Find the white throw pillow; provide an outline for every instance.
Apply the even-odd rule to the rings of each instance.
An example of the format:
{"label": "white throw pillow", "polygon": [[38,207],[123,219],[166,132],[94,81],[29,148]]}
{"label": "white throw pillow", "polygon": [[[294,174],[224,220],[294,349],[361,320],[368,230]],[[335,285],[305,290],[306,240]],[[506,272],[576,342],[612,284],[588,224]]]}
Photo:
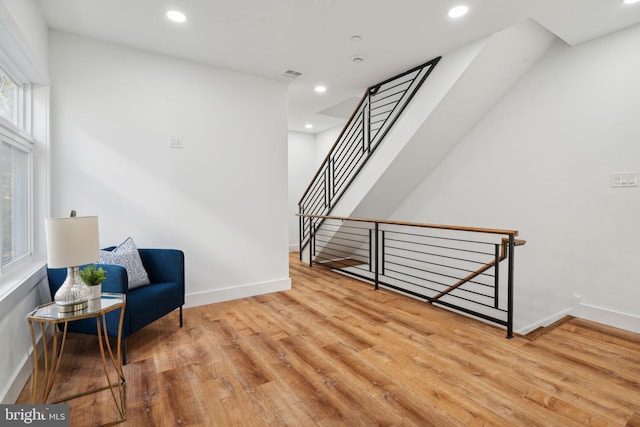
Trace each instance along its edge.
{"label": "white throw pillow", "polygon": [[128,288],[133,289],[150,283],[147,273],[143,265],[137,248],[132,238],[130,236],[120,245],[111,251],[100,250],[100,263],[123,266],[126,269],[128,277]]}

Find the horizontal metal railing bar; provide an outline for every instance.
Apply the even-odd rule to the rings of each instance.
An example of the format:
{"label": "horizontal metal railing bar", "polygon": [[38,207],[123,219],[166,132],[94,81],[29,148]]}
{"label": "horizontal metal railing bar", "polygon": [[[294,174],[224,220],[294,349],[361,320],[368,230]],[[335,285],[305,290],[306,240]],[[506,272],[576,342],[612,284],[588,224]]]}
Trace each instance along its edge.
{"label": "horizontal metal railing bar", "polygon": [[[387,273],[388,271],[400,274],[404,276],[412,277],[423,281],[440,285],[447,288],[450,284],[443,283],[436,280],[429,279],[424,276],[419,276],[403,271],[396,270],[392,268],[385,267],[385,272],[384,276],[389,277],[398,278]],[[420,272],[427,273],[436,276],[444,277],[457,280],[461,280],[463,278],[458,277],[435,272],[431,271],[414,268],[410,268],[410,270],[416,270]],[[467,292],[485,296],[487,295],[477,292],[473,291],[459,287],[455,289]],[[480,286],[492,286],[470,280],[466,283],[473,283]],[[419,285],[413,282],[413,285],[419,286]],[[400,267],[406,267],[405,265]]]}
{"label": "horizontal metal railing bar", "polygon": [[391,98],[396,97],[400,100],[408,91],[414,82],[414,80],[403,82],[383,92],[385,96],[381,96],[381,94],[377,94],[371,97],[370,101],[371,109],[379,108],[379,104],[384,103]]}
{"label": "horizontal metal railing bar", "polygon": [[[339,240],[340,241],[349,242],[353,242],[360,245],[367,243],[362,239],[356,239],[358,240],[348,237],[336,236],[329,234],[316,234],[316,240],[319,242],[327,242]],[[323,238],[330,239],[328,240],[324,240]],[[336,243],[339,244],[341,243]]]}
{"label": "horizontal metal railing bar", "polygon": [[[461,271],[468,273],[473,273],[477,270],[472,270],[459,267],[449,266],[451,265],[437,263],[429,261],[421,260],[414,258],[405,257],[393,254],[386,254],[385,256],[386,264],[391,264],[402,265],[398,262],[394,262],[391,258],[400,258],[405,260],[414,261],[418,263],[433,265],[435,266],[449,268],[454,270]],[[479,274],[488,277],[496,277],[489,273],[484,272]],[[486,263],[476,262],[469,262],[474,264],[486,265]]]}
{"label": "horizontal metal railing bar", "polygon": [[[416,245],[420,247],[426,247],[442,249],[446,249],[452,251],[462,252],[483,255],[493,255],[493,253],[489,253],[467,249],[455,248],[439,245],[417,242],[404,241],[392,239],[387,239],[395,242]],[[388,247],[396,249],[406,250],[411,251],[408,249],[389,245]]]}
{"label": "horizontal metal railing bar", "polygon": [[[380,130],[384,129],[386,133],[388,129],[387,123],[389,120],[393,111],[392,111],[387,114],[384,114],[382,121],[382,124],[379,129]],[[381,122],[379,120],[377,121],[372,118],[372,123],[377,123]],[[378,140],[378,136],[376,133],[376,137],[371,139],[374,140]]]}
{"label": "horizontal metal railing bar", "polygon": [[329,255],[334,255],[330,257],[329,256],[319,257],[317,258],[321,261],[315,261],[320,264],[329,262],[339,264],[341,263],[348,267],[352,266],[354,264],[347,265],[346,260],[348,260],[351,262],[356,261],[361,264],[369,266],[366,259],[361,259],[362,255],[360,256],[351,256],[347,257],[340,253],[335,254],[327,254]]}
{"label": "horizontal metal railing bar", "polygon": [[435,247],[428,245],[411,245],[410,242],[404,242],[406,244],[399,246],[395,246],[403,242],[393,242],[391,243],[385,242],[385,248],[388,253],[410,257],[416,254],[423,254],[431,257],[459,261],[464,261],[475,264],[486,264],[486,257],[494,254],[483,254],[479,252],[467,251],[458,248],[452,249],[444,248],[440,246]]}
{"label": "horizontal metal railing bar", "polygon": [[346,260],[344,261],[327,261],[325,265],[320,264],[321,266],[326,267],[332,269],[339,268],[341,267],[333,267],[342,265],[344,269],[345,268],[348,267],[353,270],[364,272],[363,275],[370,270],[360,267],[358,266],[363,264],[359,264],[356,266],[350,266]]}
{"label": "horizontal metal railing bar", "polygon": [[[453,304],[448,303],[444,301],[436,300],[438,301],[432,301],[432,304],[438,304],[450,308],[454,310],[460,311],[485,320],[504,326],[508,326],[508,321],[507,321],[478,312],[462,307],[457,306]],[[506,310],[496,309],[501,312],[506,313]]]}
{"label": "horizontal metal railing bar", "polygon": [[478,227],[460,226],[437,224],[422,223],[390,220],[374,219],[359,218],[335,216],[304,214],[296,214],[296,216],[325,219],[345,220],[357,222],[365,222],[382,224],[399,225],[414,227],[439,229],[448,230],[467,231],[490,234],[500,234],[516,236],[518,235],[518,230],[498,229]]}
{"label": "horizontal metal railing bar", "polygon": [[399,100],[406,94],[411,86],[415,80],[408,81],[402,82],[387,90],[386,89],[384,96],[378,94],[370,98],[370,103],[371,109],[379,108],[383,104],[388,104],[388,100],[395,97]]}
{"label": "horizontal metal railing bar", "polygon": [[335,248],[330,248],[328,249],[324,249],[320,251],[316,255],[316,259],[332,259],[354,257],[356,258],[365,257],[368,259],[369,255],[366,253],[359,252],[359,253],[354,252],[350,253],[345,251],[335,250]]}
{"label": "horizontal metal railing bar", "polygon": [[400,86],[405,85],[409,82],[409,86],[414,82],[419,75],[419,73],[415,73],[416,75],[408,78],[404,80],[401,78],[393,80],[397,82],[398,83],[395,83],[377,91],[371,98],[374,99],[378,99],[379,96],[384,93],[390,90],[392,90]]}
{"label": "horizontal metal railing bar", "polygon": [[323,223],[323,226],[317,230],[316,234],[318,235],[322,234],[327,235],[326,233],[331,233],[330,235],[337,233],[344,234],[350,236],[357,236],[361,237],[368,238],[368,233],[358,232],[359,231],[369,232],[369,229],[354,229],[348,231],[340,228],[334,229],[325,228]]}
{"label": "horizontal metal railing bar", "polygon": [[[381,276],[392,279],[417,287],[427,289],[436,293],[443,291],[441,287],[445,288],[446,285],[436,280],[433,280],[422,277],[414,276],[401,272],[390,270],[394,273],[402,274],[402,277],[415,278],[419,278],[421,282],[410,281],[394,275],[392,274],[385,274]],[[492,294],[487,294],[482,292],[474,291],[460,287],[455,289],[455,292],[463,292],[482,297],[493,301],[494,299]],[[468,299],[456,294],[452,292],[447,294],[447,296],[464,299],[475,304],[477,304],[489,306],[488,304],[484,304],[476,300]],[[435,298],[429,297],[428,298],[436,300]],[[429,284],[433,286],[427,286],[426,284]],[[489,307],[493,307],[492,303]]]}
{"label": "horizontal metal railing bar", "polygon": [[[372,98],[371,105],[372,116],[382,114],[378,112],[374,113],[372,112],[391,105],[394,106],[398,104],[398,102],[402,100],[402,98],[406,92],[401,91],[397,91],[389,94],[384,97],[373,99]],[[394,101],[387,102],[383,102],[391,99]],[[393,107],[392,109],[387,111],[393,111]]]}
{"label": "horizontal metal railing bar", "polygon": [[[355,261],[363,265],[368,265],[367,260],[357,256],[348,257],[340,256],[344,254],[336,254],[332,257],[324,256],[326,257],[319,257],[320,261],[319,262],[320,264],[327,263],[342,264],[348,267],[355,266],[355,264],[347,264],[347,261],[351,262]],[[318,261],[315,262],[318,263]]]}
{"label": "horizontal metal railing bar", "polygon": [[[317,234],[322,233],[331,233],[333,234],[338,233],[343,234],[349,236],[355,236],[364,238],[368,238],[368,233],[363,233],[358,231],[361,231],[357,229],[352,230],[336,229],[324,229],[324,225],[318,230]],[[361,230],[367,232],[370,230],[366,229]]]}
{"label": "horizontal metal railing bar", "polygon": [[[379,285],[386,286],[398,290],[423,299],[427,300],[429,299],[427,296],[409,289],[403,288],[399,286],[394,285],[390,283],[379,280]],[[416,286],[430,291],[437,292],[437,289],[433,289],[426,286]],[[396,280],[409,284],[414,285],[413,283],[391,277]]]}
{"label": "horizontal metal railing bar", "polygon": [[340,219],[340,222],[334,222],[326,221],[323,223],[323,227],[345,228],[350,229],[366,230],[370,230],[372,228],[365,226],[367,225],[360,226],[360,224],[356,224],[350,225],[347,220],[346,222]]}
{"label": "horizontal metal railing bar", "polygon": [[[371,114],[371,122],[372,124],[376,124],[381,122],[385,123],[386,122],[393,111],[393,109],[389,109],[391,110],[387,110]],[[381,121],[379,118],[382,117]]]}
{"label": "horizontal metal railing bar", "polygon": [[[492,305],[487,304],[474,300],[457,295],[453,294],[447,294],[448,297],[472,303],[476,305],[492,309],[493,310],[501,312],[505,312],[505,310],[500,308],[496,308]],[[418,296],[433,303],[442,301],[440,300],[435,300],[427,296],[408,289],[393,285],[397,289],[401,290],[405,292],[412,292],[413,295]],[[420,285],[397,278],[390,276],[385,276],[398,281],[406,283],[419,288],[435,292],[437,292],[437,290],[424,285]],[[384,285],[390,286],[389,282],[379,282],[379,284]],[[458,307],[458,306],[451,304],[451,307]],[[481,295],[486,298],[490,298],[485,295]]]}
{"label": "horizontal metal railing bar", "polygon": [[[316,259],[320,260],[324,260],[337,263],[341,261],[356,261],[359,263],[368,265],[368,261],[369,257],[368,254],[356,254],[352,253],[327,251],[322,251],[321,254],[316,255]],[[318,263],[318,261],[314,261],[314,265]]]}
{"label": "horizontal metal railing bar", "polygon": [[[330,241],[324,241],[320,240],[320,241],[316,240],[317,243],[323,244],[317,252],[321,252],[321,250],[325,249],[329,250],[331,249],[335,249],[339,247],[350,249],[354,249],[355,250],[360,248],[362,246],[355,246],[344,243],[339,245],[330,246],[330,244],[325,244],[329,242]],[[347,251],[343,251],[341,252],[345,252]]]}
{"label": "horizontal metal railing bar", "polygon": [[333,234],[319,234],[323,237],[341,239],[341,241],[352,242],[362,245],[368,243],[368,239],[364,236],[359,234],[349,233],[345,233],[341,232],[337,235]]}
{"label": "horizontal metal railing bar", "polygon": [[393,112],[395,108],[402,99],[403,94],[396,93],[398,94],[393,94],[388,97],[385,100],[390,102],[382,103],[380,102],[384,100],[379,100],[376,104],[372,104],[370,115],[373,118],[382,115],[389,116]]}
{"label": "horizontal metal railing bar", "polygon": [[431,239],[440,240],[453,241],[467,243],[472,243],[482,245],[493,246],[498,242],[489,242],[480,240],[476,240],[456,238],[450,237],[438,236],[427,234],[420,234],[397,230],[383,229],[387,236],[397,234],[404,236],[412,236]]}
{"label": "horizontal metal railing bar", "polygon": [[438,292],[438,289],[431,288],[419,283],[409,281],[401,278],[392,274],[388,274],[388,271],[392,273],[397,273],[405,277],[419,279],[423,282],[429,283],[438,286],[447,287],[447,284],[439,282],[435,280],[431,280],[418,276],[409,274],[395,270],[385,268],[385,274],[381,276],[390,278],[409,284],[413,286],[419,287],[431,290],[431,291]]}
{"label": "horizontal metal railing bar", "polygon": [[[352,254],[341,252],[337,253],[329,253],[322,257],[318,257],[318,259],[325,260],[333,262],[341,259],[344,260],[356,261],[360,264],[369,266],[368,263],[368,254]],[[350,265],[346,265],[346,267],[350,267],[355,266],[352,264]]]}

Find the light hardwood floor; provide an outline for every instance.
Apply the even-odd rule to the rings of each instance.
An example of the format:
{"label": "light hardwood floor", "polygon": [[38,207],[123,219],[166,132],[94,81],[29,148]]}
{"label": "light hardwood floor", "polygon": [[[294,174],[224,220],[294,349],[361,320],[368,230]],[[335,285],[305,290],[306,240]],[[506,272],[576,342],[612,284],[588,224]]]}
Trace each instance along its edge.
{"label": "light hardwood floor", "polygon": [[[129,364],[124,368],[128,389],[128,420],[121,426],[475,426],[640,426],[640,335],[573,318],[533,338],[517,337],[507,341],[505,331],[385,290],[374,291],[369,285],[299,262],[295,254],[290,259],[292,286],[290,291],[186,309],[184,328],[178,328],[177,312],[167,316],[129,338]],[[94,337],[75,335],[70,338],[54,395],[97,384],[102,378]],[[110,394],[104,392],[71,402],[71,426],[89,427],[116,417]],[[28,384],[18,403],[28,401]]]}

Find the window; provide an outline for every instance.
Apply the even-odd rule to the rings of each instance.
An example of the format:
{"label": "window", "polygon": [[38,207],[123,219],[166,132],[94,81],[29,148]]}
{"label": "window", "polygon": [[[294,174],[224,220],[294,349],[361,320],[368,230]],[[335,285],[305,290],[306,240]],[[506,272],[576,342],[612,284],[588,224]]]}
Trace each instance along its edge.
{"label": "window", "polygon": [[18,84],[0,68],[0,274],[10,265],[31,253],[30,221],[31,212],[31,143],[25,137],[23,132],[18,128],[18,124],[23,122],[20,109],[21,97],[24,92]]}
{"label": "window", "polygon": [[4,118],[15,125],[18,125],[18,92],[19,86],[0,68],[0,117]]}

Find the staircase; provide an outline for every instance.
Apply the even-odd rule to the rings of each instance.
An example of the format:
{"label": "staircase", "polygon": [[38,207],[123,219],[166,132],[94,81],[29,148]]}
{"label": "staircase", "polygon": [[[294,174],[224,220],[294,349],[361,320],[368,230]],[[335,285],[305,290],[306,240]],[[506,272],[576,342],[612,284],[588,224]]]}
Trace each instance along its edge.
{"label": "staircase", "polygon": [[[308,215],[377,218],[387,218],[429,174],[448,153],[547,50],[556,39],[554,35],[534,21],[530,19],[509,28],[373,86],[368,89],[299,202],[299,213]],[[308,247],[310,234],[324,219],[316,217],[300,217],[300,255],[304,260]]]}
{"label": "staircase", "polygon": [[[339,201],[347,189],[384,139],[439,61],[440,57],[368,88],[329,153],[324,160],[299,202],[299,214],[328,215]],[[301,253],[304,246],[308,246],[311,227],[317,227],[322,220],[318,218],[301,217],[300,241]]]}

